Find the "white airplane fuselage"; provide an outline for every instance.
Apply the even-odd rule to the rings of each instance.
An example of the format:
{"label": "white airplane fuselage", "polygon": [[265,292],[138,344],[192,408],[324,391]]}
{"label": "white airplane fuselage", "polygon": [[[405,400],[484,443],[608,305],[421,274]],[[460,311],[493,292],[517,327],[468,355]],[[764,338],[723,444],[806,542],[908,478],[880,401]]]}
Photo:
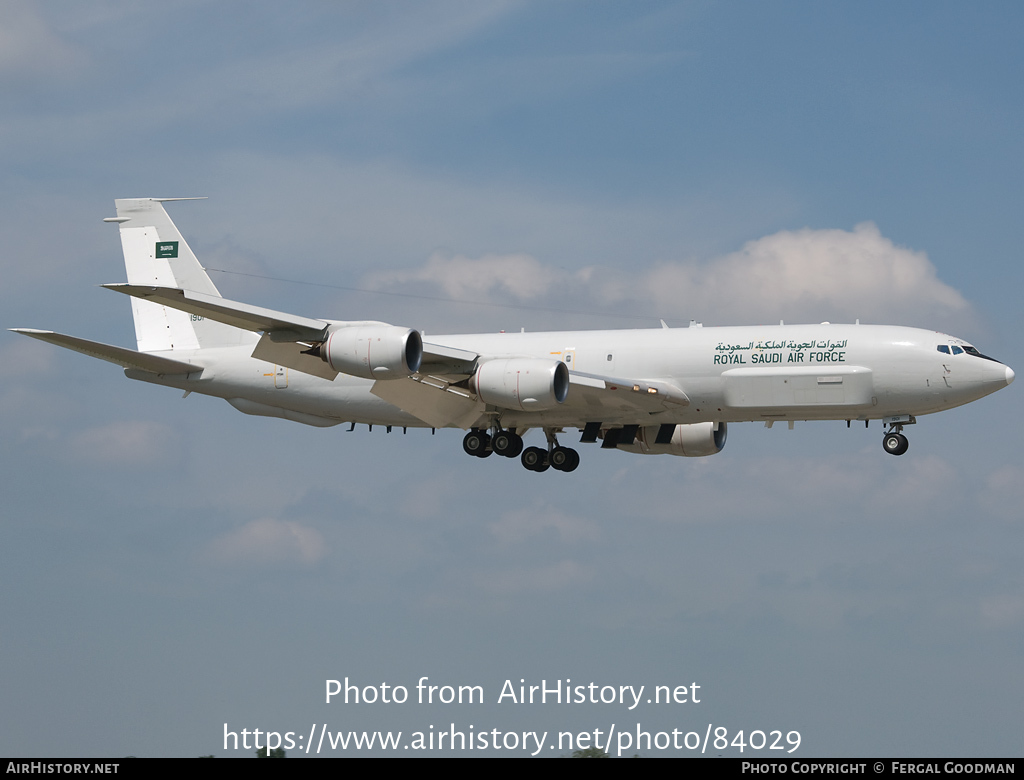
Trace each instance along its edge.
{"label": "white airplane fuselage", "polygon": [[[771,421],[786,420],[875,419],[906,414],[925,415],[969,403],[1010,384],[1014,372],[995,360],[966,354],[939,353],[939,346],[965,343],[940,332],[897,326],[821,324],[797,325],[447,335],[430,337],[436,342],[497,357],[526,357],[561,360],[575,372],[667,380],[684,389],[691,404],[653,413],[609,408],[597,414],[569,395],[557,408],[541,411],[501,410],[499,417],[503,427],[582,427],[590,419],[626,424]],[[414,427],[431,427],[369,392],[375,381],[341,374],[332,381],[253,359],[251,346],[173,353],[177,359],[194,359],[205,367],[201,373],[178,376],[158,376],[128,369],[125,373],[135,378],[224,398],[237,398],[335,421]]]}

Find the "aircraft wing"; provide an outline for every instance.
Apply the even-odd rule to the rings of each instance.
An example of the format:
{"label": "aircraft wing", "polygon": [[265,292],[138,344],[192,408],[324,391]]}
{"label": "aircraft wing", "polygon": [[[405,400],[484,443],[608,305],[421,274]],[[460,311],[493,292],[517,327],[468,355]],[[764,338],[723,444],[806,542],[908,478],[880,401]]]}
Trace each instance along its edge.
{"label": "aircraft wing", "polygon": [[691,403],[689,398],[680,388],[669,382],[662,380],[637,380],[604,376],[570,371],[570,400],[582,400],[589,408],[597,407],[610,411],[628,412],[643,411],[653,414],[687,406]]}
{"label": "aircraft wing", "polygon": [[109,289],[230,325],[244,330],[274,333],[274,341],[318,341],[324,338],[329,322],[276,311],[253,305],[227,300],[217,296],[174,288],[126,284],[106,284],[102,287]]}
{"label": "aircraft wing", "polygon": [[[305,353],[311,344],[323,341],[332,325],[340,324],[332,321],[305,317],[229,300],[217,296],[176,288],[126,284],[102,284],[106,288],[239,328],[264,334],[252,353],[252,357],[330,380],[338,374],[318,357]],[[478,357],[476,353],[436,344],[424,344],[422,374],[438,374],[448,376],[467,376],[472,374]]]}
{"label": "aircraft wing", "polygon": [[455,383],[475,373],[480,354],[474,352],[424,341],[421,366],[416,375],[402,379],[375,382],[370,392],[435,427],[453,426],[466,429],[476,423],[486,408],[476,395]]}
{"label": "aircraft wing", "polygon": [[[264,333],[253,352],[253,357],[332,381],[338,374],[318,357],[307,353],[310,345],[325,340],[332,327],[342,323],[293,315],[202,293],[175,288],[125,284],[108,284],[106,288],[243,329]],[[374,394],[439,427],[448,424],[465,425],[484,408],[473,394],[465,394],[454,386],[458,379],[472,376],[484,356],[475,352],[435,343],[424,343],[422,363],[415,377],[375,384]],[[570,372],[571,391],[568,404],[582,403],[591,412],[601,410],[605,418],[641,411],[654,414],[690,405],[689,399],[681,389],[666,381],[634,379]]]}
{"label": "aircraft wing", "polygon": [[[629,380],[570,372],[571,389],[566,403],[581,407],[580,420],[595,418],[610,422],[621,416],[634,417],[638,411],[650,414],[666,412],[690,404],[687,396],[675,386],[663,381]],[[480,398],[462,385],[450,383],[451,376],[427,375],[422,371],[417,375],[399,380],[376,381],[372,393],[435,427],[452,427],[466,428],[479,424],[487,408]]]}
{"label": "aircraft wing", "polygon": [[58,333],[51,331],[15,328],[11,331],[63,347],[128,368],[132,368],[160,375],[177,375],[202,372],[202,366],[150,354]]}
{"label": "aircraft wing", "polygon": [[423,357],[419,373],[425,375],[464,376],[470,376],[475,372],[480,355],[478,353],[437,344],[423,342]]}
{"label": "aircraft wing", "polygon": [[468,428],[477,423],[486,408],[477,396],[461,388],[453,386],[441,377],[417,375],[397,380],[375,381],[370,393],[413,415],[435,428],[450,427]]}

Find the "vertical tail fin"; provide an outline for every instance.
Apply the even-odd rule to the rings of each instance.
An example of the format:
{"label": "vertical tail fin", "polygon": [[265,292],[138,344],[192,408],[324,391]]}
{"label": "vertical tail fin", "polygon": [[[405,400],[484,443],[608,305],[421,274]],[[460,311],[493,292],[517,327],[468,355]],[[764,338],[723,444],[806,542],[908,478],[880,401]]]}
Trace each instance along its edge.
{"label": "vertical tail fin", "polygon": [[[220,297],[220,293],[164,209],[163,202],[182,198],[116,199],[117,217],[106,220],[119,223],[120,232],[128,283],[179,288]],[[194,349],[255,343],[257,335],[227,325],[168,308],[153,302],[132,298],[132,306],[138,349],[145,352]]]}

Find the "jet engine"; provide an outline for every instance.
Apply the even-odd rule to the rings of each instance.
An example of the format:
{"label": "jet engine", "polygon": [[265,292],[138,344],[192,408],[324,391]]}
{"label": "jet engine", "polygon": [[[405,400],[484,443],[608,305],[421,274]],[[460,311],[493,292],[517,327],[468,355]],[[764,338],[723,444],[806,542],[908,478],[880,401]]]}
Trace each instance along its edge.
{"label": "jet engine", "polygon": [[554,360],[514,358],[490,360],[482,364],[468,383],[469,388],[485,403],[503,408],[526,411],[537,411],[551,409],[565,401],[569,387],[569,371],[565,364]]}
{"label": "jet engine", "polygon": [[383,380],[404,378],[418,371],[422,361],[423,351],[422,336],[415,330],[382,324],[374,326],[348,326],[332,331],[317,353],[333,370],[358,377]]}
{"label": "jet engine", "polygon": [[[644,426],[638,429],[635,441],[631,444],[619,444],[617,448],[630,452],[645,454],[667,454],[690,457],[701,457],[716,454],[724,448],[727,436],[727,423],[703,422],[705,423],[681,424],[674,426],[670,438],[666,435],[659,435],[663,426]],[[663,443],[657,443],[660,438]]]}

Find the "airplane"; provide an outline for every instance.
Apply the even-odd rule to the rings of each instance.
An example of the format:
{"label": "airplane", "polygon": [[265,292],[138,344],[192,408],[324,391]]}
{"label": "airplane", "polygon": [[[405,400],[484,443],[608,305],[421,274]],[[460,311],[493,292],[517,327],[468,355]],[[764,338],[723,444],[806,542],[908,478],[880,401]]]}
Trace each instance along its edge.
{"label": "airplane", "polygon": [[[829,323],[769,326],[705,327],[692,320],[689,327],[589,331],[469,334],[424,337],[419,330],[373,321],[341,321],[293,315],[223,298],[166,212],[163,203],[193,198],[116,199],[116,215],[103,221],[118,224],[128,282],[102,286],[130,296],[138,349],[123,348],[50,331],[18,328],[15,332],[120,365],[129,378],[221,398],[245,414],[280,418],[321,428],[341,424],[412,428],[456,428],[466,430],[462,447],[470,456],[519,458],[527,470],[573,472],[581,461],[577,451],[558,442],[568,428],[581,431],[580,442],[633,453],[702,457],[724,449],[729,423],[761,421],[767,426],[809,420],[882,421],[884,451],[902,456],[910,445],[902,430],[922,416],[969,403],[1013,383],[1014,371],[963,340],[939,332],[908,327]],[[523,435],[530,429],[541,429],[547,446],[524,447]]]}

